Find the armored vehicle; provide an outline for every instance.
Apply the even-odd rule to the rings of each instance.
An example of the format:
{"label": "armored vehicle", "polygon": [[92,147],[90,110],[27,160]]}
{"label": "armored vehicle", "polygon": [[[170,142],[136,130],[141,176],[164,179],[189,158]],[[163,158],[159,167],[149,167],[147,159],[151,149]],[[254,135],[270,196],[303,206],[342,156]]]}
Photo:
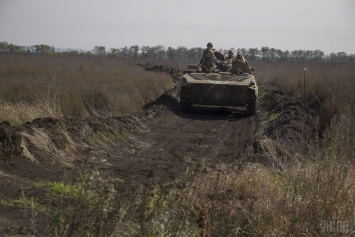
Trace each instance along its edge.
{"label": "armored vehicle", "polygon": [[183,112],[189,112],[193,110],[194,106],[221,107],[240,109],[246,110],[247,114],[251,115],[255,114],[256,100],[258,96],[258,89],[254,75],[246,73],[239,72],[235,74],[230,72],[211,72],[201,71],[198,66],[189,65],[189,70],[185,72],[181,79],[180,96],[180,107]]}

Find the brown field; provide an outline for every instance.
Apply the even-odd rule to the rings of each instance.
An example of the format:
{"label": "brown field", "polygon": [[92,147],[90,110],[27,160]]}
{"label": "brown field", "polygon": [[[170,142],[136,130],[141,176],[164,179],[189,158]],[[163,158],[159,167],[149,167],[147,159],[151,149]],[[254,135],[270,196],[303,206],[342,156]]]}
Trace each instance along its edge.
{"label": "brown field", "polygon": [[70,118],[81,119],[92,116],[103,117],[123,115],[138,111],[145,104],[155,99],[166,89],[173,86],[169,75],[152,72],[144,72],[144,68],[137,67],[134,61],[125,61],[109,58],[56,57],[36,55],[16,55],[0,54],[0,63],[1,78],[0,85],[0,120],[6,120],[18,124],[40,117]]}
{"label": "brown field", "polygon": [[[96,148],[98,153],[106,151],[98,165],[104,166],[107,158],[113,165],[113,171],[100,173],[96,167],[87,167],[71,180],[58,177],[56,182],[50,182],[46,191],[33,184],[20,194],[10,193],[0,203],[1,211],[14,206],[26,209],[33,214],[26,234],[65,236],[282,236],[323,236],[336,235],[353,236],[355,232],[355,165],[354,161],[355,139],[355,66],[349,63],[309,62],[271,62],[257,61],[249,63],[256,68],[255,76],[260,87],[260,97],[257,105],[258,115],[251,117],[236,117],[234,121],[226,123],[220,115],[183,115],[178,110],[175,96],[159,98],[156,105],[141,114],[132,112],[141,111],[144,105],[155,100],[164,90],[174,87],[174,82],[169,74],[160,72],[147,72],[135,62],[104,58],[79,58],[9,55],[0,55],[0,119],[17,125],[35,118],[48,116],[63,119],[63,124],[73,125],[67,119],[107,118],[111,116],[126,115],[127,122],[116,127],[119,131],[96,128],[100,133],[95,136],[95,146],[87,125],[83,130],[91,136],[83,136],[83,144],[90,145],[92,153]],[[306,79],[306,108],[304,106],[304,66],[307,66]],[[167,65],[180,69],[187,63],[162,62]],[[10,169],[0,158],[0,175]],[[33,197],[48,197],[40,201],[25,193],[34,193],[33,189],[37,190]],[[103,148],[114,142],[113,152]],[[50,230],[42,232],[38,230],[48,225]],[[240,153],[234,158],[232,149],[236,149]],[[41,217],[39,213],[46,213],[51,219]],[[122,127],[128,124],[134,124],[125,131]],[[27,134],[26,126],[20,132]],[[7,233],[20,233],[6,229]],[[219,139],[219,146],[212,148]],[[163,63],[151,61],[151,65]],[[105,124],[114,124],[112,119]],[[69,128],[65,135],[70,137]],[[334,228],[329,229],[330,222]],[[47,181],[41,177],[41,182]]]}

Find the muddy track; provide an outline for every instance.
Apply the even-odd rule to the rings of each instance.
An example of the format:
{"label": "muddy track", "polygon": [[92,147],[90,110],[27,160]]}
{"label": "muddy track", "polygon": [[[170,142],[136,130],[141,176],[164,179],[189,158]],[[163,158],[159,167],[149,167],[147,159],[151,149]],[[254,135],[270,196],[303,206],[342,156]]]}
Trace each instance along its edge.
{"label": "muddy track", "polygon": [[145,131],[134,134],[138,139],[144,142],[145,145],[133,151],[124,151],[113,161],[113,165],[117,170],[117,175],[124,180],[125,176],[120,177],[124,173],[129,172],[131,180],[136,185],[153,185],[157,183],[172,182],[177,181],[188,172],[194,172],[205,167],[212,167],[220,163],[233,163],[251,147],[253,134],[255,129],[255,117],[246,117],[242,115],[216,111],[201,111],[197,113],[185,114],[179,111],[166,109],[163,113],[158,116],[148,120],[145,125]]}

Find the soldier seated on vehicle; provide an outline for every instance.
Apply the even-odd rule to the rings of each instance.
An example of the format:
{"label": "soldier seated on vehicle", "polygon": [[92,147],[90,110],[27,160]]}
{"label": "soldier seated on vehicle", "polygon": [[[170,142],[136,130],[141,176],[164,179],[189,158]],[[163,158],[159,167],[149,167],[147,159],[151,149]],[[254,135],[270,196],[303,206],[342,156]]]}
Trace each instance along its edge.
{"label": "soldier seated on vehicle", "polygon": [[234,54],[232,50],[230,50],[229,49],[228,54],[224,59],[224,60],[221,64],[219,68],[220,68],[221,71],[226,72],[230,71],[232,67],[232,63],[234,58]]}
{"label": "soldier seated on vehicle", "polygon": [[251,70],[249,65],[247,61],[244,57],[241,52],[237,52],[237,55],[234,59],[232,63],[232,67],[230,71],[230,72],[235,73],[241,72],[243,73],[247,73],[251,74]]}
{"label": "soldier seated on vehicle", "polygon": [[227,60],[233,60],[234,58],[234,53],[231,49],[230,51],[229,49],[228,54],[225,58]]}
{"label": "soldier seated on vehicle", "polygon": [[204,51],[202,57],[200,61],[200,65],[201,64],[205,57],[206,57],[209,50],[212,50],[213,46],[214,45],[210,42],[207,43],[207,47]]}
{"label": "soldier seated on vehicle", "polygon": [[207,51],[207,54],[203,59],[200,65],[203,71],[215,71],[217,67],[218,64],[220,64],[220,62],[214,55],[213,51],[212,50],[208,50],[210,51]]}

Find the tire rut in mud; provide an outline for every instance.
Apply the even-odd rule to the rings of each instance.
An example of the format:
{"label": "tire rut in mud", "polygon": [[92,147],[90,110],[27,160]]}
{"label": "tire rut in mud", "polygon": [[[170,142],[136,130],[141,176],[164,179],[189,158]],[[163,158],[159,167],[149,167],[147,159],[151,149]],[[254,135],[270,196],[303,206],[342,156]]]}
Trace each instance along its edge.
{"label": "tire rut in mud", "polygon": [[130,185],[136,186],[143,185],[155,185],[156,183],[173,182],[180,180],[185,174],[188,171],[192,172],[199,171],[207,167],[213,167],[218,164],[225,163],[231,164],[237,161],[240,156],[244,155],[251,151],[252,138],[255,130],[255,116],[247,117],[239,115],[232,115],[229,113],[212,112],[185,114],[175,110],[168,110],[153,119],[146,121],[148,131],[144,133],[136,134],[136,137],[147,144],[147,146],[133,152],[124,152],[114,161],[114,166],[118,169],[115,173],[122,179],[126,180],[129,177],[121,176],[123,170],[129,173]]}

